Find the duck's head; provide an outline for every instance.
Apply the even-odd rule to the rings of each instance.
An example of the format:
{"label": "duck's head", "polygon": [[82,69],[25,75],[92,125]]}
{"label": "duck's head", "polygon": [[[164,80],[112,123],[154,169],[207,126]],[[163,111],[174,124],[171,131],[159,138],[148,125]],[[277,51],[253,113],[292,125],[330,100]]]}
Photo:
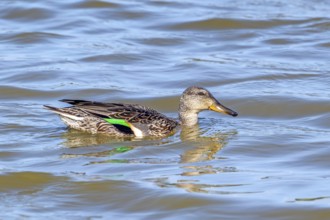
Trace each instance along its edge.
{"label": "duck's head", "polygon": [[217,112],[224,113],[236,117],[238,113],[228,108],[223,105],[217,100],[214,97],[209,91],[201,87],[191,86],[184,91],[180,99],[180,103],[179,114],[182,124],[186,125],[190,125],[197,124],[198,120],[197,114],[204,110],[211,110]]}

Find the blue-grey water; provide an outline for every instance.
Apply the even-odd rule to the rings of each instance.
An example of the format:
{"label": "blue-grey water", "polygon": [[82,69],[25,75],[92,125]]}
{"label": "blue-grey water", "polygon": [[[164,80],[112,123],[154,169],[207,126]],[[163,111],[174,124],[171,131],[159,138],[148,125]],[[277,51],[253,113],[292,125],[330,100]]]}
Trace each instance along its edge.
{"label": "blue-grey water", "polygon": [[[330,218],[330,70],[330,5],[329,1],[285,0],[212,1],[174,0],[132,1],[89,0],[47,1],[1,0],[0,6],[0,219],[130,219],[254,219],[291,219],[302,220]],[[177,133],[161,140],[142,139],[122,140],[68,129],[56,115],[44,109],[42,105],[66,106],[57,101],[64,98],[75,98],[108,102],[123,102],[147,105],[171,117],[176,117],[180,94],[191,84],[206,87],[225,105],[240,112],[237,118],[210,112],[201,113],[199,127]]]}

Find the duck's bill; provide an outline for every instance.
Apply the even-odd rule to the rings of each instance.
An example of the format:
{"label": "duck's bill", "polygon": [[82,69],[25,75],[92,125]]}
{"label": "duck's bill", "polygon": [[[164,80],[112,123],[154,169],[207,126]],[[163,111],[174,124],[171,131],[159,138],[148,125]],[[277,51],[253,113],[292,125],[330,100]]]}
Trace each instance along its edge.
{"label": "duck's bill", "polygon": [[235,117],[239,114],[238,113],[228,108],[221,104],[221,103],[218,102],[213,104],[209,107],[210,110],[221,113],[227,114],[232,116]]}

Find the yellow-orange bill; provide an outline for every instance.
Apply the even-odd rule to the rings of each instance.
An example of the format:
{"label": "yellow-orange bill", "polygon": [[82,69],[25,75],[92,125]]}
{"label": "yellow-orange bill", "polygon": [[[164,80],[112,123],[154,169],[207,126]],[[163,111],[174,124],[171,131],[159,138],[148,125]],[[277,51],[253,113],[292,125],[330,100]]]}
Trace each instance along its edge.
{"label": "yellow-orange bill", "polygon": [[218,102],[213,104],[209,107],[209,111],[210,110],[217,112],[224,113],[232,116],[235,117],[239,114],[238,113],[228,108],[221,104],[221,103]]}

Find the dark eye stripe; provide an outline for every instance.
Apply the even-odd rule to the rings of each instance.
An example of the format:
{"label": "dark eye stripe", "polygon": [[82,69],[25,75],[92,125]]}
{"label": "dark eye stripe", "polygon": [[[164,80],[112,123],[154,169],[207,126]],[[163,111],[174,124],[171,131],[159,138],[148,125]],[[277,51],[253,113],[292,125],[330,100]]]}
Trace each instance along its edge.
{"label": "dark eye stripe", "polygon": [[206,94],[202,92],[198,92],[197,94],[202,96],[206,95]]}

